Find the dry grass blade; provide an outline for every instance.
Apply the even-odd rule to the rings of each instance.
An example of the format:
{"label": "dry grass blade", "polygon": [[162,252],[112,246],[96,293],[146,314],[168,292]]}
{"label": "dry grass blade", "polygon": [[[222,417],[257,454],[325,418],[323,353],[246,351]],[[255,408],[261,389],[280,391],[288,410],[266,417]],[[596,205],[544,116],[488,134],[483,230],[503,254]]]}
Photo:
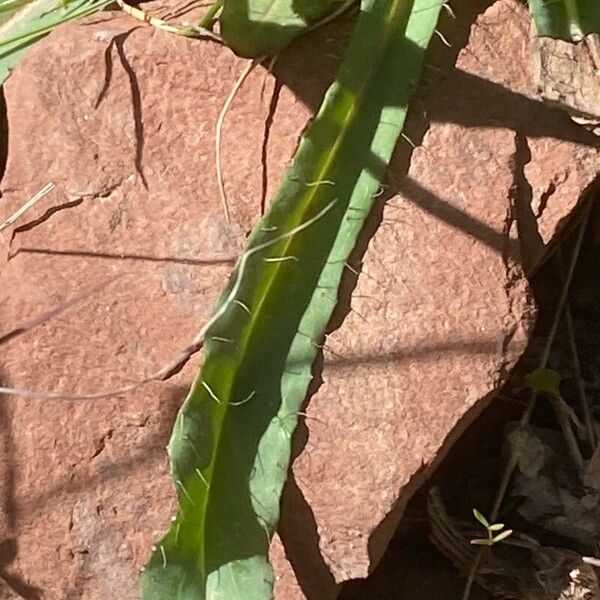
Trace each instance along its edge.
{"label": "dry grass blade", "polygon": [[41,199],[56,187],[53,183],[49,182],[33,196],[28,200],[16,211],[0,224],[0,232],[13,224],[22,216],[32,208]]}

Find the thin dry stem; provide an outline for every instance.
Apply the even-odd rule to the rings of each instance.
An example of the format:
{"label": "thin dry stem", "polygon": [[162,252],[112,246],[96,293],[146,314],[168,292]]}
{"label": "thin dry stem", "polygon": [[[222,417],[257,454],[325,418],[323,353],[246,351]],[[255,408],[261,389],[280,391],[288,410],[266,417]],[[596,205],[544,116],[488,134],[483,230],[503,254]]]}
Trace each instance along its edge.
{"label": "thin dry stem", "polygon": [[162,381],[179,372],[187,362],[192,355],[202,347],[207,331],[217,322],[230,306],[239,302],[236,297],[239,291],[248,260],[255,254],[303,231],[319,220],[332,208],[336,201],[335,199],[315,215],[291,230],[247,250],[240,258],[234,283],[227,297],[212,317],[201,328],[187,347],[172,361],[164,365],[154,372],[138,381],[109,391],[85,393],[39,391],[15,387],[0,387],[0,394],[15,395],[35,399],[82,400],[94,400],[120,396],[135,390],[145,384],[155,381]]}
{"label": "thin dry stem", "polygon": [[[555,315],[552,324],[551,329],[546,339],[545,345],[539,367],[542,369],[546,368],[549,356],[558,328],[561,315],[566,305],[569,290],[575,267],[581,248],[581,246],[588,221],[592,204],[589,202],[584,213],[565,280]],[[503,474],[501,485],[495,499],[494,505],[489,518],[493,521],[497,519],[499,512],[501,503],[504,497],[509,481],[516,466],[516,461],[514,457],[511,457]],[[519,425],[522,428],[526,426],[530,420],[537,397],[537,393],[532,391],[530,399],[524,413],[521,418]]]}
{"label": "thin dry stem", "polygon": [[34,195],[29,199],[17,210],[4,221],[0,225],[0,232],[13,224],[22,216],[32,208],[41,199],[55,188],[54,183],[50,182],[44,186]]}
{"label": "thin dry stem", "polygon": [[474,558],[468,577],[463,595],[462,600],[469,600],[470,595],[471,591],[478,569],[483,557],[484,552],[488,549],[482,547],[478,551]]}
{"label": "thin dry stem", "polygon": [[550,401],[553,408],[560,427],[564,435],[567,447],[572,458],[580,471],[583,471],[585,464],[583,457],[577,443],[575,435],[571,426],[571,421],[569,413],[569,408],[561,398],[557,397],[551,396]]}
{"label": "thin dry stem", "polygon": [[[549,334],[546,341],[539,368],[546,368],[552,346],[557,332],[560,319],[566,305],[570,286],[589,218],[592,205],[590,200],[585,209],[566,277],[564,283],[563,288]],[[512,475],[517,465],[517,460],[513,452],[509,457],[508,461],[503,473],[490,516],[490,522],[496,521]],[[469,600],[471,587],[482,559],[485,548],[480,548],[475,557],[471,567],[462,600]],[[534,409],[537,398],[537,392],[532,389],[530,393],[530,398],[518,426],[522,428],[528,424]]]}
{"label": "thin dry stem", "polygon": [[224,120],[235,97],[246,79],[259,62],[261,62],[262,58],[254,59],[247,64],[239,77],[236,81],[227,97],[219,115],[216,125],[215,138],[215,166],[220,199],[222,207],[227,224],[230,224],[230,215],[229,206],[224,185],[221,158],[221,151],[222,129]]}
{"label": "thin dry stem", "polygon": [[[590,407],[585,389],[574,331],[573,321],[569,303],[567,302],[565,309],[565,316],[568,341],[572,357],[574,373],[582,411],[587,437],[593,451],[596,447],[597,442]],[[563,258],[562,251],[559,250],[558,256],[560,264],[561,272],[563,271]]]}
{"label": "thin dry stem", "polygon": [[149,15],[139,8],[131,6],[122,0],[116,0],[119,7],[125,12],[136,19],[163,31],[185,37],[202,39],[203,38],[209,39],[222,44],[223,41],[220,35],[208,29],[198,26],[182,26],[174,25],[154,16]]}

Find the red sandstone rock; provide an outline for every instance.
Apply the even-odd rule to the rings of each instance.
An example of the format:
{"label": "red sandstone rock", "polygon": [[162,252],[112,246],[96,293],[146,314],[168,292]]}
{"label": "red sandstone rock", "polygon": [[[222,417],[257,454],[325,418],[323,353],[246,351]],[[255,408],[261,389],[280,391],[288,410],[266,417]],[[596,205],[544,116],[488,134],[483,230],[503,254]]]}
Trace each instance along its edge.
{"label": "red sandstone rock", "polygon": [[[479,19],[457,65],[421,96],[433,122],[404,180],[399,162],[392,168],[391,181],[399,186],[367,251],[348,317],[328,339],[322,385],[308,407],[308,440],[293,468],[294,476],[286,490],[280,534],[273,545],[278,600],[335,598],[338,581],[365,576],[380,558],[409,497],[454,439],[483,407],[524,347],[532,313],[509,203],[532,201],[542,242],[550,240],[559,218],[569,213],[579,192],[594,176],[598,158],[589,135],[537,99],[527,60],[528,26],[524,8],[501,0]],[[121,278],[80,305],[2,347],[2,382],[41,389],[98,390],[130,382],[176,355],[207,316],[260,209],[265,121],[271,121],[266,154],[267,196],[273,192],[310,113],[319,102],[335,64],[325,40],[317,36],[293,47],[275,72],[283,85],[273,114],[268,117],[274,78],[257,68],[236,98],[223,131],[223,166],[234,222],[227,227],[220,207],[214,175],[214,125],[225,98],[245,63],[223,47],[163,34],[119,14],[107,13],[64,27],[35,46],[5,86],[9,117],[9,157],[0,208],[5,216],[50,180],[58,187],[17,225],[30,223],[51,208],[71,202],[39,224],[15,234],[8,264],[0,263],[0,333],[103,279],[119,273]],[[119,399],[71,402],[3,398],[0,407],[0,493],[2,538],[16,539],[20,548],[5,570],[54,599],[137,598],[137,571],[148,557],[150,545],[167,526],[174,500],[164,448],[177,409],[197,367],[197,356],[177,377]],[[520,163],[525,161],[529,144],[531,161],[522,167],[532,186],[530,199],[525,184],[512,191]],[[539,257],[539,244],[527,250],[532,265]],[[5,230],[2,242],[6,248],[13,232]]]}
{"label": "red sandstone rock", "polygon": [[[421,95],[419,107],[426,109],[432,122],[420,148],[415,149],[407,179],[402,180],[402,166],[392,166],[391,177],[400,191],[386,203],[382,223],[370,243],[352,302],[353,311],[327,341],[322,385],[308,408],[309,441],[292,468],[304,499],[297,493],[284,504],[283,519],[289,546],[295,557],[306,597],[328,599],[336,594],[330,572],[337,582],[368,575],[381,557],[411,495],[466,426],[479,414],[524,348],[533,316],[528,287],[521,263],[533,268],[556,230],[559,220],[570,213],[581,191],[595,178],[598,168],[597,139],[572,123],[567,115],[544,105],[537,96],[528,58],[529,21],[525,7],[501,0],[480,16],[471,31],[468,47],[460,52],[455,68],[444,74]],[[278,598],[304,598],[284,569]],[[312,522],[318,531],[321,562],[297,558],[314,553]],[[308,505],[303,524],[295,516],[299,507]],[[520,230],[526,233],[523,250],[517,235]],[[314,581],[320,581],[321,595],[315,594]],[[519,225],[510,218],[519,216]]]}

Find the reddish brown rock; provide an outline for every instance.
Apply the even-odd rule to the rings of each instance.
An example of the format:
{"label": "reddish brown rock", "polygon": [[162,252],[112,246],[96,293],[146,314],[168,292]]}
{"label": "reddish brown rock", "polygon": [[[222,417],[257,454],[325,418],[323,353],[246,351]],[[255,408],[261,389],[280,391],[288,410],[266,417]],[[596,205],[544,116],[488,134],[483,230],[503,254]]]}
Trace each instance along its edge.
{"label": "reddish brown rock", "polygon": [[[538,91],[547,102],[557,105],[569,112],[574,120],[595,129],[600,123],[600,102],[597,91],[600,84],[600,34],[590,34],[578,44],[546,37],[533,36],[531,45],[534,75]],[[596,129],[595,134],[600,133],[600,129]]]}
{"label": "reddish brown rock", "polygon": [[[529,67],[529,21],[526,9],[516,3],[499,1],[479,17],[471,29],[468,46],[460,52],[455,69],[448,70],[421,98],[432,122],[421,146],[414,152],[407,180],[402,180],[402,165],[391,169],[400,191],[386,203],[382,222],[369,245],[352,303],[353,311],[327,341],[323,384],[308,407],[308,442],[293,467],[299,490],[284,506],[283,522],[293,521],[282,544],[296,557],[296,573],[307,598],[335,597],[335,586],[328,573],[338,582],[367,575],[381,557],[411,495],[445,453],[450,444],[481,411],[526,344],[533,311],[523,265],[531,269],[541,257],[544,245],[554,236],[558,222],[571,211],[581,191],[595,178],[598,168],[597,139],[569,121],[568,116],[541,103]],[[316,525],[321,563],[297,558],[315,552],[312,526],[302,526],[293,508],[311,506],[303,522]],[[302,598],[294,580],[284,577],[278,582],[280,598]],[[311,582],[320,581],[321,594],[316,594]]]}
{"label": "reddish brown rock", "polygon": [[[222,215],[214,175],[214,124],[230,88],[246,64],[224,48],[160,33],[121,15],[106,13],[79,24],[66,25],[36,46],[6,84],[10,138],[0,215],[7,215],[50,180],[57,185],[18,226],[46,216],[50,207],[63,207],[31,228],[16,233],[0,275],[0,333],[107,277],[121,275],[110,286],[46,324],[2,347],[2,382],[39,389],[99,390],[129,382],[175,356],[207,317],[261,205],[265,123],[270,123],[266,149],[267,196],[273,191],[335,63],[327,42],[315,37],[292,50],[276,72],[282,86],[274,112],[268,116],[274,78],[257,68],[232,105],[223,133],[223,167],[234,222],[228,227]],[[370,244],[347,320],[328,340],[322,386],[308,408],[308,442],[294,465],[294,476],[286,490],[282,527],[273,548],[277,599],[334,598],[337,582],[366,575],[379,559],[411,493],[461,429],[476,415],[526,342],[530,308],[515,227],[508,218],[511,199],[533,200],[542,241],[549,241],[559,218],[569,213],[580,190],[592,177],[597,154],[577,127],[538,101],[527,65],[528,20],[519,5],[501,1],[480,18],[457,65],[423,96],[433,123],[403,182],[398,164],[391,175],[401,188],[386,206],[382,224]],[[176,410],[199,362],[197,357],[178,377],[119,399],[79,402],[1,399],[0,490],[3,538],[18,541],[18,551],[5,570],[45,593],[46,598],[137,598],[137,572],[173,511],[173,496],[164,448]],[[511,193],[521,163],[532,185],[529,198],[524,184]],[[532,248],[531,263],[539,258],[539,245]],[[4,231],[3,244],[8,248],[12,231]]]}
{"label": "reddish brown rock", "polygon": [[[9,155],[0,208],[2,219],[50,180],[57,187],[16,225],[32,227],[14,231],[10,261],[2,266],[0,277],[0,334],[104,279],[120,275],[114,283],[44,325],[2,346],[2,384],[45,390],[93,391],[113,388],[135,380],[176,356],[205,320],[260,209],[261,149],[268,102],[260,100],[264,73],[257,71],[235,101],[225,129],[224,165],[234,221],[227,227],[218,198],[214,172],[214,127],[223,102],[245,63],[223,47],[159,33],[119,13],[92,17],[85,23],[67,25],[35,46],[5,86],[10,127]],[[165,449],[175,413],[200,361],[196,356],[182,373],[164,384],[151,384],[124,398],[79,402],[1,398],[0,539],[17,539],[18,553],[5,570],[24,582],[42,589],[47,599],[118,597],[123,600],[137,598],[137,573],[148,557],[151,545],[168,525],[174,502]],[[269,167],[280,172],[295,144],[294,136]],[[297,116],[294,134],[303,126],[306,116],[289,94],[287,108]],[[3,231],[4,259],[13,232]]]}

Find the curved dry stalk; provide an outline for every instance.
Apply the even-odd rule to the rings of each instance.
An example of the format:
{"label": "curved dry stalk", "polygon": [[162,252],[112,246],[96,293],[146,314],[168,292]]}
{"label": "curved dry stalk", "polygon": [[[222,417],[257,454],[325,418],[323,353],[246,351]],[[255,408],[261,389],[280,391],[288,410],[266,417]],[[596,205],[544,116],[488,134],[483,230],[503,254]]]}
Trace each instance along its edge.
{"label": "curved dry stalk", "polygon": [[336,203],[335,199],[315,215],[291,230],[277,236],[246,251],[240,258],[235,279],[231,289],[226,298],[215,313],[201,328],[190,343],[176,358],[149,375],[134,383],[106,391],[100,392],[86,392],[82,393],[38,391],[24,388],[0,386],[0,394],[15,395],[35,399],[72,400],[95,400],[118,396],[134,391],[144,385],[153,381],[164,381],[179,372],[185,365],[191,356],[201,349],[208,329],[212,327],[231,306],[240,302],[236,297],[240,288],[248,260],[255,254],[268,248],[303,231],[321,219]]}
{"label": "curved dry stalk", "polygon": [[235,97],[246,79],[252,71],[263,59],[263,57],[251,60],[246,66],[234,84],[223,105],[216,123],[215,138],[215,166],[220,200],[227,224],[230,224],[230,215],[229,206],[224,185],[221,160],[221,149],[222,129],[225,118]]}
{"label": "curved dry stalk", "polygon": [[180,26],[171,24],[157,17],[152,16],[140,9],[124,2],[124,0],[116,0],[119,7],[125,12],[136,19],[168,33],[171,33],[185,37],[202,39],[204,38],[212,40],[223,45],[223,41],[220,35],[206,28],[198,26]]}

